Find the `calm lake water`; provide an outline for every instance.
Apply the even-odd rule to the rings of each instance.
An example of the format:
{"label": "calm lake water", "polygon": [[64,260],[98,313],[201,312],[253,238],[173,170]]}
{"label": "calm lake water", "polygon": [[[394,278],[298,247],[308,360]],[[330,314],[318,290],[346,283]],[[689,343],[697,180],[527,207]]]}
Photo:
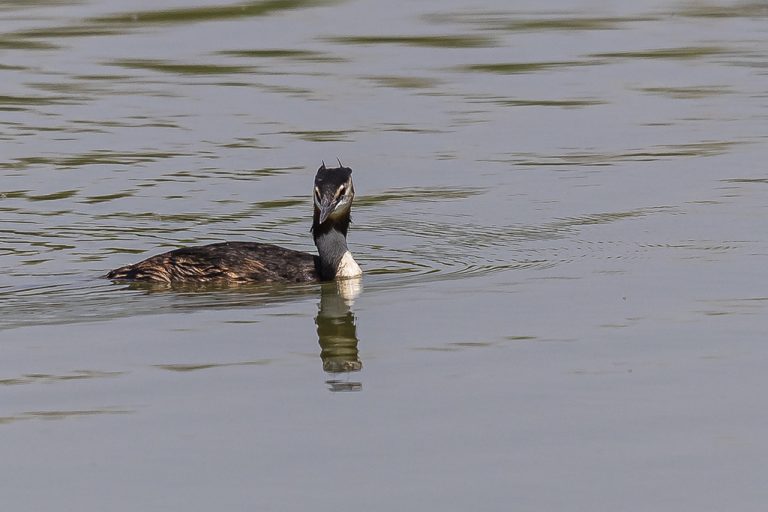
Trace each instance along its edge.
{"label": "calm lake water", "polygon": [[[763,2],[505,2],[501,0],[396,2],[346,1],[17,0],[0,3],[0,439],[2,510],[455,511],[480,510],[763,511],[768,498],[762,472],[768,455],[768,371],[768,232],[768,5]],[[357,293],[335,285],[164,288],[111,283],[101,277],[107,270],[177,246],[228,240],[264,241],[311,251],[311,181],[318,165],[338,159],[353,168],[357,194],[349,245],[366,273]]]}

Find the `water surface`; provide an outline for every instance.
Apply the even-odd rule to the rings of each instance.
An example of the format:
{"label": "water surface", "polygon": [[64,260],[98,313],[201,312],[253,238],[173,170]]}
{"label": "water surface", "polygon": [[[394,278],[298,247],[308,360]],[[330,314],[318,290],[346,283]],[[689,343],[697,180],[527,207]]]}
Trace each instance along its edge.
{"label": "water surface", "polygon": [[[5,2],[0,8],[0,176],[0,443],[6,462],[0,474],[6,508],[45,510],[335,510],[352,507],[368,510],[762,510],[768,497],[757,479],[768,451],[764,436],[768,243],[766,236],[766,7],[762,2],[694,3],[655,0],[625,4],[466,2],[281,1],[225,2],[45,1]],[[174,247],[228,240],[264,241],[310,251],[311,180],[317,166],[339,159],[353,168],[357,194],[349,243],[365,272],[361,294],[336,285],[175,287],[116,284],[101,278],[107,270]]]}

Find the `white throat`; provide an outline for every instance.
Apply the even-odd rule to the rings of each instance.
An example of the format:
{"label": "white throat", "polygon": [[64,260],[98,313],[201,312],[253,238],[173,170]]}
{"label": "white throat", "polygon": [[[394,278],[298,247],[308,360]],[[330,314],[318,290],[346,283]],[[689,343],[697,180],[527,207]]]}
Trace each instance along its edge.
{"label": "white throat", "polygon": [[338,265],[336,273],[336,278],[347,278],[356,277],[362,275],[362,271],[350,252],[346,251],[343,255]]}

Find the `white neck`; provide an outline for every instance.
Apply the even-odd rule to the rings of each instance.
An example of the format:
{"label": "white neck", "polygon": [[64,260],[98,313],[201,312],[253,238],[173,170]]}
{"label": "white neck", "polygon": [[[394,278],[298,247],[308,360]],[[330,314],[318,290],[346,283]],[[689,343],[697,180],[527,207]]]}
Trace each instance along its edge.
{"label": "white neck", "polygon": [[350,252],[346,251],[343,255],[338,265],[336,273],[336,278],[347,278],[356,277],[362,275],[362,271]]}

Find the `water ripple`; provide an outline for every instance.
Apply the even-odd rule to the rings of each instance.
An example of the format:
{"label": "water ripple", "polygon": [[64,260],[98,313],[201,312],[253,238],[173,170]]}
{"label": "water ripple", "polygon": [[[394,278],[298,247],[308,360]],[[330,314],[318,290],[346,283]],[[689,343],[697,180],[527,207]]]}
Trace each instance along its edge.
{"label": "water ripple", "polygon": [[[289,215],[295,210],[306,210],[309,206],[305,198],[289,198],[284,200],[259,202],[231,214],[170,215],[159,225],[156,213],[109,212],[99,215],[63,213],[64,222],[57,226],[28,222],[28,228],[0,229],[0,243],[10,249],[6,252],[19,266],[6,272],[10,276],[25,276],[26,285],[0,288],[0,329],[25,325],[97,320],[116,316],[149,314],[205,307],[251,307],[315,294],[316,286],[247,285],[230,289],[194,286],[173,287],[174,294],[158,293],[170,290],[167,286],[136,284],[117,286],[97,278],[108,269],[98,261],[116,261],[112,255],[154,253],[182,245],[193,245],[226,239],[253,239],[254,233],[265,233],[262,240],[295,246],[297,231],[293,226],[307,222],[306,215]],[[485,225],[415,216],[378,216],[375,223],[357,225],[353,243],[356,256],[372,282],[372,289],[412,283],[470,278],[514,270],[534,271],[547,269],[582,259],[598,260],[635,257],[656,248],[616,242],[595,243],[580,238],[579,233],[586,227],[625,221],[671,212],[663,207],[636,210],[596,213],[556,219],[537,225]],[[479,189],[444,189],[391,191],[360,198],[362,209],[394,201],[413,202],[457,200],[481,193]],[[208,226],[268,214],[252,228],[252,222],[240,229],[230,228],[217,235]],[[201,228],[182,238],[175,224],[185,225],[191,223]],[[96,205],[119,198],[89,196]],[[100,272],[83,271],[84,263]],[[729,249],[713,246],[706,249],[712,251]],[[301,249],[310,249],[308,238]]]}

